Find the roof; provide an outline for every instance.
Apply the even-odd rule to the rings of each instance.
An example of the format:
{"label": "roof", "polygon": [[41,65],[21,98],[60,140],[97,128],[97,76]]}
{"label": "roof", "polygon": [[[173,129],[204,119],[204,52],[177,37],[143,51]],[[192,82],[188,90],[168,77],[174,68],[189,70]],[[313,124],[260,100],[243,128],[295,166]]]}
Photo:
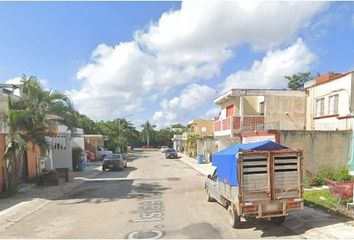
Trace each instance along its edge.
{"label": "roof", "polygon": [[232,99],[233,97],[248,96],[275,96],[273,95],[280,96],[305,96],[306,94],[307,93],[303,90],[299,90],[279,89],[230,89],[230,90],[224,93],[216,99],[214,101],[215,104],[220,104],[224,101],[228,99]]}
{"label": "roof", "polygon": [[[329,80],[317,82],[315,78],[307,82],[307,85],[305,82],[305,89],[307,89],[321,85],[328,83],[341,78],[346,76],[350,74],[354,74],[354,71],[350,71],[342,74],[333,74],[333,76],[328,79]],[[320,77],[323,76],[322,74]],[[325,75],[327,75],[326,73]]]}

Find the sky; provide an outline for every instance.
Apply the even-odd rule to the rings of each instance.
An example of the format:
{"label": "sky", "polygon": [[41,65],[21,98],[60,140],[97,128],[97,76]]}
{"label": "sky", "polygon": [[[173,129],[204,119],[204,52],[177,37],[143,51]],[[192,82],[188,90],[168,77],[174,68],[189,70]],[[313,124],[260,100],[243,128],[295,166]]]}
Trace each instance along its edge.
{"label": "sky", "polygon": [[46,88],[62,91],[70,96],[76,109],[97,121],[125,117],[139,127],[147,119],[161,128],[177,123],[185,124],[193,118],[212,118],[218,116],[219,108],[212,103],[214,99],[230,88],[287,88],[287,80],[283,77],[300,72],[311,72],[313,76],[329,72],[346,72],[354,70],[354,2],[300,2],[210,1],[204,2],[185,1],[181,2],[0,2],[0,82],[17,83],[23,74],[36,76]]}

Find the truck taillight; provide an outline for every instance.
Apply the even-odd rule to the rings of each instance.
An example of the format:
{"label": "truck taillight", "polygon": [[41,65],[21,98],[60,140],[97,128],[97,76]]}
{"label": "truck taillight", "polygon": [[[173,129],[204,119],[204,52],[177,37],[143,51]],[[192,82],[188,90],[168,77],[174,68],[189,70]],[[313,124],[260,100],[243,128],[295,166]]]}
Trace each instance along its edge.
{"label": "truck taillight", "polygon": [[303,199],[301,198],[297,198],[299,199],[290,199],[286,202],[291,203],[298,203],[303,202]]}
{"label": "truck taillight", "polygon": [[246,206],[243,208],[243,212],[245,213],[252,212],[256,212],[257,211],[257,207],[255,206]]}

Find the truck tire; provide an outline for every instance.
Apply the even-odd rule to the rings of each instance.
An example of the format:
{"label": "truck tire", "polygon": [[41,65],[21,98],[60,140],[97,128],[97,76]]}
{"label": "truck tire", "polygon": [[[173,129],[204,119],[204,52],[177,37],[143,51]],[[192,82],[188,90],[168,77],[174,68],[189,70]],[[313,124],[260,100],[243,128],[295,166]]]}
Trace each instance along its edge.
{"label": "truck tire", "polygon": [[208,190],[209,189],[206,189],[207,201],[209,202],[213,202],[214,200],[210,195],[210,194]]}
{"label": "truck tire", "polygon": [[234,207],[233,204],[229,204],[228,208],[229,218],[230,224],[232,228],[239,228],[241,224],[241,220],[240,217]]}
{"label": "truck tire", "polygon": [[271,218],[271,220],[272,222],[277,224],[280,225],[285,221],[286,217],[287,216],[283,216],[279,217],[275,217]]}

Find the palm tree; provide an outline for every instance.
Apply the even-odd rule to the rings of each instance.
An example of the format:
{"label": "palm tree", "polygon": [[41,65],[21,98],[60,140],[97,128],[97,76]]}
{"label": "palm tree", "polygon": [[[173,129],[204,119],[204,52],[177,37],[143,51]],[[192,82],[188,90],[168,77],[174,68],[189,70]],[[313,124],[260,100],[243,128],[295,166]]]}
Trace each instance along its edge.
{"label": "palm tree", "polygon": [[142,133],[145,133],[147,144],[148,149],[149,147],[150,141],[150,137],[151,133],[155,132],[154,131],[154,128],[156,128],[156,125],[151,125],[149,121],[146,121],[142,126],[141,124],[142,129]]}
{"label": "palm tree", "polygon": [[22,157],[29,146],[33,148],[36,146],[40,149],[42,155],[44,155],[48,149],[48,145],[45,136],[50,135],[54,124],[59,122],[64,123],[71,127],[73,122],[72,116],[73,110],[71,101],[65,94],[55,91],[48,91],[43,88],[35,76],[27,77],[23,75],[20,90],[21,96],[19,100],[14,101],[9,97],[8,102],[9,110],[7,119],[9,131],[5,153],[5,158],[9,160],[7,172],[7,188],[10,189],[16,186],[17,177],[19,173],[18,167]]}

